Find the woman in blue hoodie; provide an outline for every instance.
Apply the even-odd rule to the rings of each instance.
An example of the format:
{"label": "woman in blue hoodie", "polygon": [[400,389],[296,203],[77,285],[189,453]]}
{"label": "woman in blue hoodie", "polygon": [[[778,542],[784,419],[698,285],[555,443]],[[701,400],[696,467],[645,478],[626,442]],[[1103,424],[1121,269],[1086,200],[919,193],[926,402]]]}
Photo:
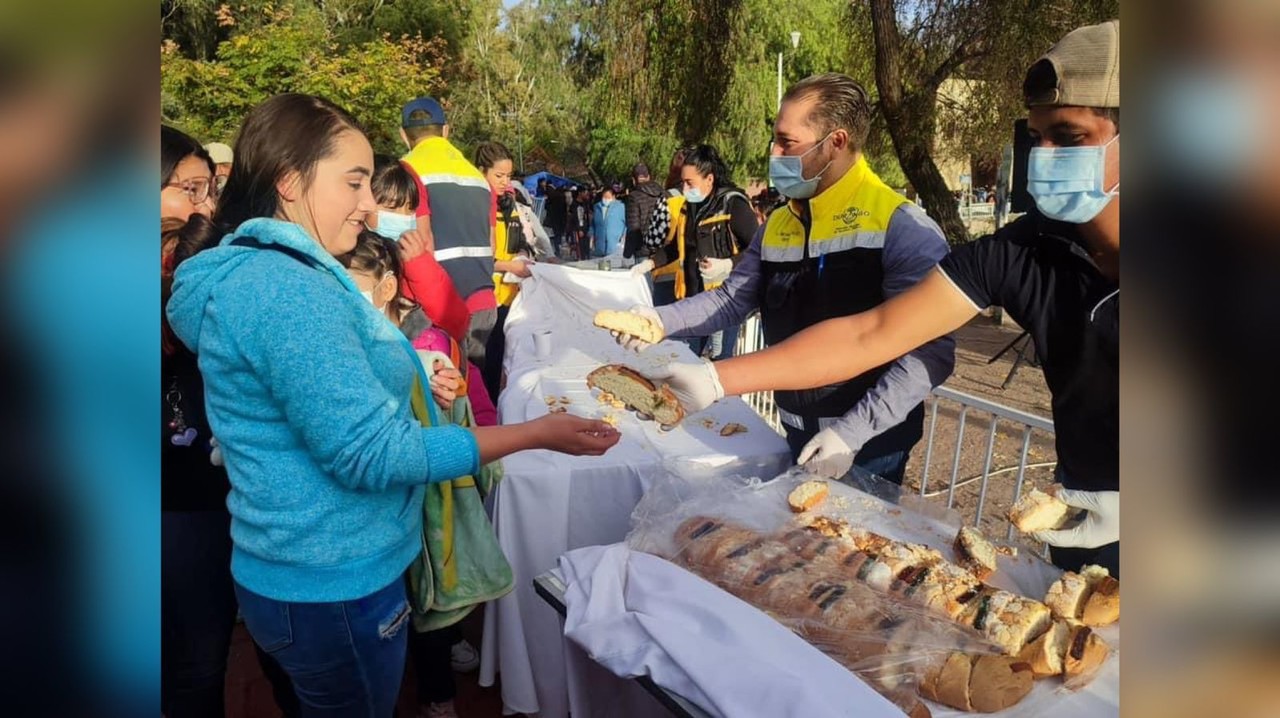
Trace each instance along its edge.
{"label": "woman in blue hoodie", "polygon": [[423,485],[477,473],[481,465],[519,450],[539,448],[598,456],[617,442],[619,435],[606,424],[560,413],[520,425],[468,429],[437,423],[438,428],[423,428],[411,413],[409,397],[415,377],[427,385],[413,350],[397,329],[364,299],[334,257],[352,249],[367,219],[378,211],[369,185],[374,153],[358,123],[346,111],[319,97],[286,93],[267,100],[245,116],[235,149],[237,158],[214,219],[228,233],[218,246],[196,255],[177,268],[167,313],[173,333],[199,357],[210,429],[218,437],[231,484],[232,572],[242,614],[253,639],[289,672],[307,716],[390,716],[403,673],[409,610],[402,574],[421,549]]}

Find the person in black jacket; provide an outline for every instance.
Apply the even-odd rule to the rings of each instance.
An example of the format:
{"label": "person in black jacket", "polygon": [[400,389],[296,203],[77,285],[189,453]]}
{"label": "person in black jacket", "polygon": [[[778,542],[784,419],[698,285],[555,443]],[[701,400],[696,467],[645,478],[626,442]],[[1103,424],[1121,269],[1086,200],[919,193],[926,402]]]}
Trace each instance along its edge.
{"label": "person in black jacket", "polygon": [[[703,291],[717,287],[726,279],[751,242],[759,228],[759,222],[745,193],[732,183],[728,169],[714,146],[704,144],[692,149],[683,156],[680,187],[685,200],[676,219],[682,229],[668,244],[655,250],[650,258],[658,268],[678,259],[682,264],[683,297],[691,297]],[[732,356],[740,326],[734,326],[692,342],[690,347],[697,353],[715,360]]]}
{"label": "person in black jacket", "polygon": [[663,201],[666,195],[661,186],[652,181],[649,169],[645,163],[638,163],[633,169],[633,188],[626,200],[626,224],[627,230],[623,255],[627,258],[634,257],[641,245],[644,232],[648,228],[651,217],[658,204]]}

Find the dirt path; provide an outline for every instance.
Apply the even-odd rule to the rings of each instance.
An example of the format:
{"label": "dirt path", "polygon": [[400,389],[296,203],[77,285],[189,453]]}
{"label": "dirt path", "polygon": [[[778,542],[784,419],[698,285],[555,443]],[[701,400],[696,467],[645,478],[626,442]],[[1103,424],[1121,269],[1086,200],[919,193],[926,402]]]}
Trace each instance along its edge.
{"label": "dirt path", "polygon": [[[1006,389],[1000,388],[1012,365],[1015,354],[1011,351],[994,364],[986,362],[1022,332],[1012,324],[1000,327],[992,319],[979,316],[954,334],[957,341],[956,368],[945,386],[1047,419],[1051,414],[1050,397],[1041,369],[1023,363]],[[982,527],[989,536],[1003,538],[1009,523],[1002,516],[1011,504],[1023,441],[1022,428],[1008,421],[998,423],[989,483],[982,510]],[[958,484],[953,505],[969,523],[976,514],[980,498],[981,478],[991,424],[991,416],[975,409],[967,417],[962,441],[963,445],[957,474]],[[944,400],[939,406],[936,432],[928,469],[926,492],[932,502],[946,503],[955,455],[960,407]],[[1052,435],[1033,429],[1028,452],[1028,465],[1024,480],[1042,488],[1051,483],[1056,455]],[[915,447],[908,465],[903,487],[918,495],[924,470],[930,416],[927,404],[925,422],[926,438]],[[980,478],[965,485],[965,479]]]}

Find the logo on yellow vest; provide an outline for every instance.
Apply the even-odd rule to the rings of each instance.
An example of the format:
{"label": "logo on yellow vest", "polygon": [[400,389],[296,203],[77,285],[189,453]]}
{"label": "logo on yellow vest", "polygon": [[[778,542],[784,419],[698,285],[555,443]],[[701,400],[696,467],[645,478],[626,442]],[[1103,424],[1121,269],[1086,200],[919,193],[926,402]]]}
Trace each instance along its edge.
{"label": "logo on yellow vest", "polygon": [[856,229],[860,227],[860,218],[871,215],[868,211],[862,209],[854,206],[849,206],[842,211],[837,213],[833,216],[833,220],[837,225],[839,229]]}

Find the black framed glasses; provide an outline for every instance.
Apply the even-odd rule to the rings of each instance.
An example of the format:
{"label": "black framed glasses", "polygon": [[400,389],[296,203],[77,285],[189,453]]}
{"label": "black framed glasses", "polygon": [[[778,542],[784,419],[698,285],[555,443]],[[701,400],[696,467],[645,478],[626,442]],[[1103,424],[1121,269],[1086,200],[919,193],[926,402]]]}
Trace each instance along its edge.
{"label": "black framed glasses", "polygon": [[205,202],[211,195],[216,199],[219,188],[214,184],[212,180],[204,178],[199,178],[176,182],[172,182],[166,185],[168,187],[176,187],[181,189],[188,197],[193,204],[199,204]]}

